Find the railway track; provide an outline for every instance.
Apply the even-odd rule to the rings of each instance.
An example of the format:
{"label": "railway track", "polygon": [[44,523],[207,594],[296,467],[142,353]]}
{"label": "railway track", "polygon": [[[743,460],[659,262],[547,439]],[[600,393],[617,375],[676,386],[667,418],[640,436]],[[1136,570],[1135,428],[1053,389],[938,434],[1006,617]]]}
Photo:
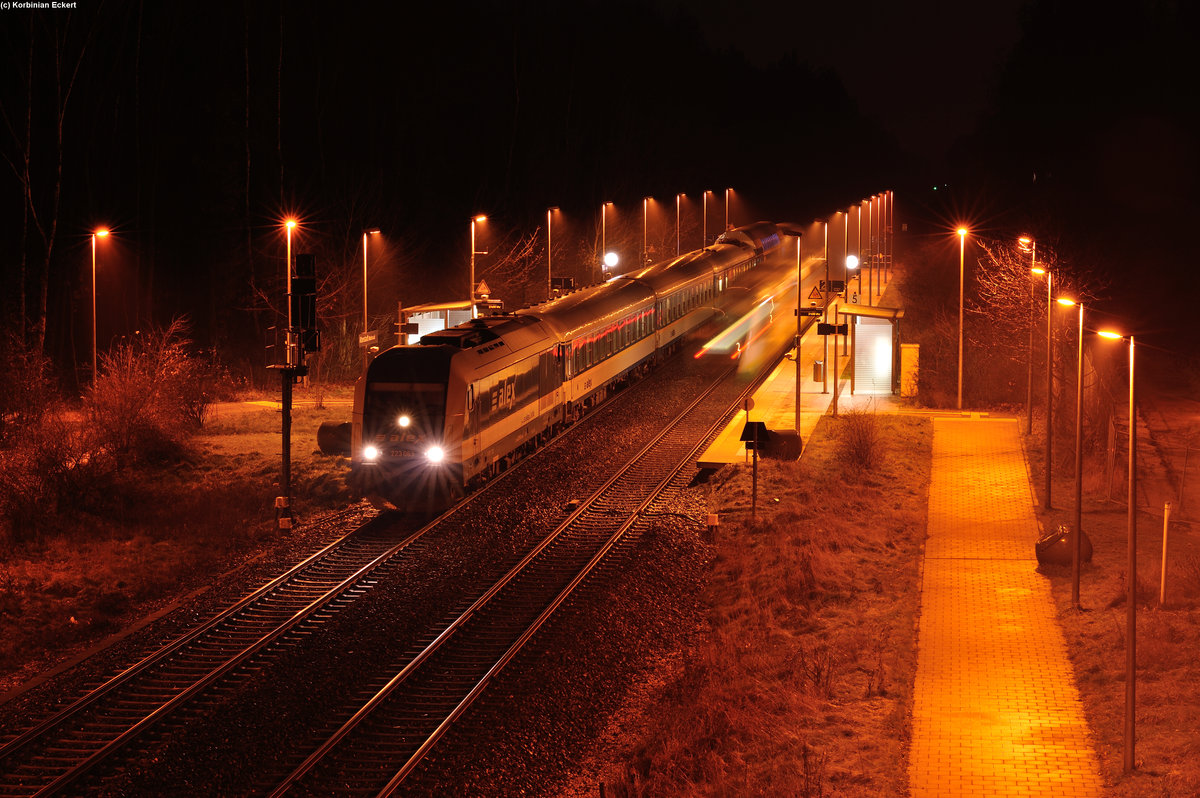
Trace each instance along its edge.
{"label": "railway track", "polygon": [[[18,733],[0,739],[0,798],[79,792],[108,769],[118,769],[127,749],[136,749],[179,716],[192,712],[219,688],[234,682],[259,663],[317,629],[371,590],[402,557],[411,558],[423,551],[426,535],[451,518],[486,500],[516,472],[506,471],[428,524],[379,516],[332,543],[195,628],[173,640]],[[621,394],[615,394],[588,413],[590,421]],[[532,460],[551,448],[552,441],[525,460]],[[578,424],[559,434],[568,436]]]}
{"label": "railway track", "polygon": [[427,643],[407,651],[395,665],[394,674],[339,727],[271,791],[271,795],[392,794],[419,766],[422,760],[487,687],[608,556],[621,549],[629,534],[680,471],[691,463],[700,448],[717,433],[724,418],[755,386],[746,387],[731,406],[727,397],[715,408],[713,395],[735,369],[730,369],[530,552],[468,606],[427,635]]}

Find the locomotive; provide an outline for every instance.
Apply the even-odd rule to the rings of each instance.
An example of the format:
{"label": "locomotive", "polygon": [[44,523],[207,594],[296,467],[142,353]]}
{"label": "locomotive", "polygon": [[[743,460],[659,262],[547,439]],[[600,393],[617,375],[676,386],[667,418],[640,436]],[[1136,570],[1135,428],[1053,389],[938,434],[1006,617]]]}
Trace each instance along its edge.
{"label": "locomotive", "polygon": [[717,298],[737,276],[760,265],[768,253],[780,246],[780,233],[775,223],[761,222],[725,232],[712,245],[508,315],[488,316],[423,336],[417,345],[396,345],[374,358],[356,384],[352,424],[350,486],[353,493],[402,509],[430,512],[447,507],[473,487],[499,473],[602,400],[614,386],[638,377],[679,345],[687,334],[711,318]]}

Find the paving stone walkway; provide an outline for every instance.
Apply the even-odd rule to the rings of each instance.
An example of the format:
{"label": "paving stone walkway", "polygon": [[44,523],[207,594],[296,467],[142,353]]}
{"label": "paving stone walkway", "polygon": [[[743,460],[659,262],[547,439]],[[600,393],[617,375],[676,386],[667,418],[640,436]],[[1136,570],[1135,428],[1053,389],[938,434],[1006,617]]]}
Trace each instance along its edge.
{"label": "paving stone walkway", "polygon": [[909,782],[913,798],[928,796],[1048,796],[1072,798],[1101,795],[1101,778],[1047,579],[1036,573],[1034,546],[1038,532],[1034,503],[1015,419],[939,418],[934,420],[933,463],[929,502],[929,525],[924,567]]}

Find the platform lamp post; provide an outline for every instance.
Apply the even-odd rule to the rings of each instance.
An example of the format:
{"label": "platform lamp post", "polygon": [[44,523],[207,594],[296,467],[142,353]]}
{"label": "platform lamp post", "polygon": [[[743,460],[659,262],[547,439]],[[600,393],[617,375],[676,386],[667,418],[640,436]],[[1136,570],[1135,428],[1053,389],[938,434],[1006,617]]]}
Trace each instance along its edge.
{"label": "platform lamp post", "polygon": [[1034,267],[1031,272],[1037,275],[1045,275],[1047,283],[1047,303],[1046,390],[1045,462],[1044,508],[1048,510],[1051,506],[1052,439],[1052,367],[1053,357],[1052,342],[1053,320],[1052,273],[1047,269],[1040,267]]}
{"label": "platform lamp post", "polygon": [[641,264],[644,266],[647,261],[648,255],[648,203],[651,198],[647,196],[643,198],[643,246]]}
{"label": "platform lamp post", "polygon": [[547,301],[553,298],[552,259],[552,233],[551,229],[553,213],[558,210],[558,206],[553,206],[547,209],[547,266],[548,288]]}
{"label": "platform lamp post", "polygon": [[471,236],[470,245],[470,265],[469,306],[472,319],[476,318],[475,287],[475,256],[478,254],[487,254],[487,250],[479,251],[476,250],[476,225],[487,220],[487,215],[478,215],[471,218],[470,232]]}
{"label": "platform lamp post", "polygon": [[798,445],[803,449],[801,430],[802,348],[804,314],[802,276],[801,241],[803,233],[801,231],[784,228],[783,233],[796,239],[796,263],[797,289],[795,351],[795,428]]}
{"label": "platform lamp post", "polygon": [[[1126,627],[1126,657],[1124,735],[1124,773],[1131,773],[1135,768],[1136,648],[1136,594],[1137,552],[1136,523],[1136,454],[1137,446],[1135,416],[1136,399],[1135,382],[1135,336],[1129,334],[1129,409],[1127,502]],[[1113,331],[1101,330],[1097,334],[1109,340],[1125,340],[1126,336]]]}
{"label": "platform lamp post", "polygon": [[729,228],[729,211],[730,195],[733,189],[731,188],[725,188],[725,225],[724,229],[726,232]]}
{"label": "platform lamp post", "polygon": [[363,333],[367,332],[369,323],[368,316],[368,240],[370,235],[379,235],[380,231],[377,227],[363,230]]}
{"label": "platform lamp post", "polygon": [[606,246],[606,208],[614,203],[609,202],[603,202],[601,208],[601,232],[602,236],[600,254],[601,277],[603,280],[603,269],[607,251]]}
{"label": "platform lamp post", "polygon": [[97,228],[91,236],[92,308],[92,354],[92,365],[91,380],[94,387],[98,375],[97,368],[97,310],[96,287],[96,261],[97,239],[106,237],[110,234],[108,228]]}
{"label": "platform lamp post", "polygon": [[676,193],[676,257],[678,257],[680,253],[680,219],[681,199],[684,193]]}
{"label": "platform lamp post", "polygon": [[712,194],[712,190],[704,190],[702,193],[702,249],[708,246],[707,237],[707,199],[708,195]]}
{"label": "platform lamp post", "polygon": [[1076,610],[1081,609],[1080,600],[1080,561],[1082,533],[1081,524],[1082,472],[1082,385],[1084,304],[1071,299],[1063,297],[1056,299],[1058,303],[1066,307],[1078,307],[1078,334],[1075,435],[1075,475],[1074,538],[1072,546],[1072,605]]}
{"label": "platform lamp post", "polygon": [[957,393],[956,409],[962,410],[963,343],[963,318],[964,296],[964,275],[965,241],[968,231],[965,227],[959,227],[956,231],[960,241],[960,258],[958,324]]}
{"label": "platform lamp post", "polygon": [[[1030,287],[1031,296],[1029,318],[1029,343],[1027,393],[1027,433],[1032,435],[1032,386],[1033,364],[1035,287],[1031,276]],[[1019,247],[1024,251],[1031,252],[1031,275],[1041,273],[1036,264],[1036,241],[1029,237],[1023,237],[1018,238]]]}

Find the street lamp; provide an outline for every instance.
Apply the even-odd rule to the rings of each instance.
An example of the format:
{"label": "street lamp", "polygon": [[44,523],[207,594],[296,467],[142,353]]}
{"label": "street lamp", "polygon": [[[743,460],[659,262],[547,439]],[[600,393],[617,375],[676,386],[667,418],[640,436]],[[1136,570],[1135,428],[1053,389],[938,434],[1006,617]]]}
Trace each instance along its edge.
{"label": "street lamp", "polygon": [[469,301],[470,312],[472,319],[476,318],[475,287],[475,256],[478,254],[487,254],[487,250],[481,251],[476,251],[476,225],[487,220],[487,215],[478,215],[471,218],[471,225],[470,227],[471,237]]}
{"label": "street lamp", "polygon": [[377,227],[363,230],[363,329],[363,333],[367,332],[369,324],[368,315],[368,237],[372,235],[379,235],[380,231]]}
{"label": "street lamp", "polygon": [[[1033,319],[1034,315],[1034,284],[1031,276],[1030,286],[1031,298],[1029,317],[1029,346],[1027,392],[1027,433],[1032,435],[1032,388],[1034,329]],[[1028,237],[1020,237],[1018,241],[1021,249],[1032,253],[1031,260],[1031,274],[1039,273],[1036,264],[1036,241]]]}
{"label": "street lamp", "polygon": [[618,255],[614,252],[608,252],[604,254],[603,263],[604,271],[606,272],[615,268],[619,261]]}
{"label": "street lamp", "polygon": [[[1074,519],[1075,534],[1072,549],[1072,603],[1075,609],[1080,609],[1080,557],[1082,533],[1081,524],[1082,464],[1082,385],[1084,304],[1065,297],[1056,299],[1058,303],[1066,307],[1078,306],[1078,341],[1075,439],[1075,496]],[[1131,417],[1131,424],[1135,421]]]}
{"label": "street lamp", "polygon": [[962,379],[963,357],[963,313],[965,241],[968,231],[965,227],[961,227],[956,230],[960,240],[960,265],[958,327],[958,357],[957,380],[957,409],[962,410]]}
{"label": "street lamp", "polygon": [[729,209],[730,195],[733,189],[728,187],[725,191],[725,230],[729,230]]}
{"label": "street lamp", "polygon": [[643,242],[642,263],[644,266],[648,258],[648,203],[651,197],[643,197]]}
{"label": "street lamp", "polygon": [[[1129,344],[1129,406],[1127,523],[1126,632],[1126,679],[1124,729],[1124,773],[1130,773],[1134,769],[1136,682],[1136,595],[1137,553],[1136,526],[1136,444],[1135,388],[1135,337],[1131,334],[1128,338]],[[1122,340],[1126,337],[1116,332],[1104,330],[1097,332],[1101,337],[1114,340]]]}
{"label": "street lamp", "polygon": [[705,190],[702,194],[702,214],[703,218],[702,223],[702,249],[708,246],[707,237],[707,199],[708,195],[712,194],[712,190]]}
{"label": "street lamp", "polygon": [[603,277],[603,262],[606,257],[606,208],[614,203],[611,202],[603,202],[601,209],[602,232],[601,253],[601,277]]}
{"label": "street lamp", "polygon": [[548,300],[553,298],[553,287],[551,259],[552,259],[552,236],[551,231],[552,215],[554,211],[558,210],[558,206],[553,206],[547,209],[547,252]]}
{"label": "street lamp", "polygon": [[92,292],[92,382],[94,386],[97,378],[97,330],[96,273],[96,244],[98,238],[103,238],[109,236],[109,230],[105,228],[99,228],[93,232],[91,239]]}
{"label": "street lamp", "polygon": [[1053,326],[1052,272],[1039,266],[1030,270],[1035,274],[1045,274],[1047,282],[1047,327],[1046,368],[1047,385],[1046,392],[1045,471],[1044,508],[1049,510],[1051,506],[1052,439],[1052,397],[1053,393],[1052,378],[1052,334]]}
{"label": "street lamp", "polygon": [[680,253],[680,212],[681,198],[685,195],[682,193],[677,193],[676,198],[676,256],[678,257]]}

